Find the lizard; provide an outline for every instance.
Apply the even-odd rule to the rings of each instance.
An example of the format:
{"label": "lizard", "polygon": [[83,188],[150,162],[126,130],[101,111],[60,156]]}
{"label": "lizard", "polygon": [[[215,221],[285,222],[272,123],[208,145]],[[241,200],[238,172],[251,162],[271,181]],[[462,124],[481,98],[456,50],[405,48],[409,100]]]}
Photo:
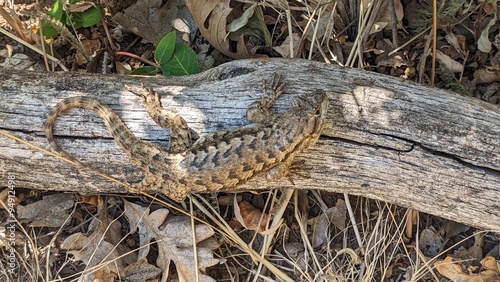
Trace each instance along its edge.
{"label": "lizard", "polygon": [[191,192],[216,192],[222,190],[227,191],[247,181],[257,175],[265,174],[268,181],[274,181],[289,175],[296,155],[316,143],[325,125],[328,106],[328,96],[323,90],[314,90],[296,97],[287,111],[280,114],[269,111],[274,103],[284,92],[285,83],[281,81],[281,76],[277,81],[274,76],[272,83],[272,97],[266,97],[267,88],[264,80],[264,96],[249,105],[246,112],[247,119],[255,123],[242,127],[208,133],[199,138],[182,117],[164,108],[161,103],[159,92],[144,87],[140,90],[125,86],[127,90],[141,97],[147,112],[158,125],[171,128],[169,147],[160,146],[143,140],[135,136],[116,113],[107,105],[96,98],[83,96],[64,98],[54,107],[46,119],[45,132],[49,145],[58,153],[82,166],[86,166],[64,150],[56,141],[54,134],[54,128],[59,116],[70,108],[82,108],[94,111],[101,117],[117,144],[144,173],[144,180],[132,186],[140,190],[159,191],[177,202],[183,201]]}

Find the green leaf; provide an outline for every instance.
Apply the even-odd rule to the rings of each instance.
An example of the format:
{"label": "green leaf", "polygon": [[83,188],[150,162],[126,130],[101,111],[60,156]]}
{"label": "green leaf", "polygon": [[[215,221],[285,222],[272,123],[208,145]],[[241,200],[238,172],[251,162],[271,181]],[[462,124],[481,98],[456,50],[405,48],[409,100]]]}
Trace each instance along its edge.
{"label": "green leaf", "polygon": [[62,0],[56,0],[48,13],[48,15],[52,16],[54,19],[61,20],[63,13],[63,5]]}
{"label": "green leaf", "polygon": [[145,66],[136,69],[131,72],[130,71],[130,75],[148,75],[152,76],[156,75],[158,71],[157,68],[156,68],[152,66]]}
{"label": "green leaf", "polygon": [[155,53],[155,61],[160,65],[167,62],[172,58],[176,44],[176,36],[175,31],[171,31],[166,35],[161,40],[156,48]]}
{"label": "green leaf", "polygon": [[196,54],[191,48],[181,43],[176,43],[174,53],[172,57],[168,62],[164,63],[160,63],[160,67],[164,75],[187,75],[197,73],[199,72],[199,68]]}
{"label": "green leaf", "polygon": [[93,26],[94,25],[100,22],[100,14],[98,9],[94,7],[92,7],[80,13],[71,13],[66,15],[66,21],[65,21],[67,26],[72,26],[72,22],[74,27],[74,28],[87,27]]}
{"label": "green leaf", "polygon": [[[100,14],[98,8],[92,7],[80,13],[66,13],[63,8],[62,0],[56,0],[48,14],[51,17],[67,26],[72,26],[75,28],[85,27],[89,27],[99,23],[100,19]],[[42,27],[43,31],[46,38],[53,38],[59,34],[58,29],[53,27],[53,24],[47,21],[42,21]],[[70,1],[72,5],[80,1],[81,0]]]}
{"label": "green leaf", "polygon": [[94,7],[91,8],[81,13],[82,23],[81,21],[81,26],[84,27],[89,27],[95,25],[101,21],[100,14],[98,9]]}
{"label": "green leaf", "polygon": [[[48,10],[48,15],[58,21],[61,21],[64,13],[62,0],[56,0],[49,11]],[[46,38],[53,38],[59,34],[59,33],[53,26],[52,28],[52,24],[47,21],[43,20],[42,23],[42,27],[43,33]]]}

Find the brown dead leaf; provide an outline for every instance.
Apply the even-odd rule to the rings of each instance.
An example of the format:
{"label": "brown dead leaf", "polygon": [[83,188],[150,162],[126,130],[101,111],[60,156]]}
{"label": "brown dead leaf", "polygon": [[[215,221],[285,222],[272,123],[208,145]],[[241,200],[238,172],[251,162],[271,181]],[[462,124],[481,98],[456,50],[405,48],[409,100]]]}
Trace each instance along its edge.
{"label": "brown dead leaf", "polygon": [[259,46],[251,46],[246,36],[240,36],[237,41],[226,38],[228,24],[234,19],[236,14],[241,15],[247,10],[241,5],[237,6],[237,8],[230,7],[230,0],[212,0],[204,1],[186,0],[186,4],[194,18],[202,34],[211,44],[215,48],[227,56],[234,59],[239,59],[253,57]]}
{"label": "brown dead leaf", "polygon": [[449,56],[453,59],[461,58],[464,59],[467,52],[465,41],[466,41],[466,37],[462,35],[456,35],[451,31],[449,31],[445,37],[446,40],[451,46],[445,50],[445,54]]}
{"label": "brown dead leaf", "polygon": [[30,222],[30,226],[37,227],[58,227],[62,226],[70,215],[71,208],[74,206],[75,200],[73,195],[69,194],[54,194],[52,195],[44,196],[43,199],[24,206],[21,205],[17,206],[17,217],[23,222]]}
{"label": "brown dead leaf", "polygon": [[126,9],[121,13],[117,13],[112,19],[132,32],[139,36],[156,45],[157,45],[164,36],[169,32],[174,30],[173,26],[180,18],[193,31],[195,24],[185,5],[179,5],[179,1],[144,0],[141,0]]}
{"label": "brown dead leaf", "polygon": [[[139,260],[144,259],[149,254],[150,246],[150,242],[154,240],[157,244],[158,257],[156,261],[158,267],[164,271],[162,281],[166,281],[169,274],[170,263],[174,262],[179,278],[179,282],[188,281],[195,281],[196,271],[204,271],[205,268],[219,263],[219,260],[214,258],[212,250],[218,246],[217,242],[213,237],[214,231],[210,226],[202,224],[195,225],[196,248],[198,255],[198,266],[194,265],[193,243],[191,222],[189,217],[183,216],[173,216],[167,219],[169,213],[169,209],[159,209],[150,213],[149,208],[141,206],[125,201],[125,215],[130,222],[131,232],[136,231],[139,233],[140,242],[139,253]],[[199,272],[200,281],[215,281],[211,277]]]}
{"label": "brown dead leaf", "polygon": [[146,258],[133,263],[126,267],[122,274],[122,279],[125,281],[145,281],[154,278],[162,273],[161,269],[153,265],[149,264]]}
{"label": "brown dead leaf", "polygon": [[490,83],[497,81],[500,81],[500,67],[489,67],[487,68],[480,68],[475,71],[474,76],[476,80],[475,81],[477,84]]}
{"label": "brown dead leaf", "polygon": [[0,205],[0,209],[6,209],[11,213],[13,214],[16,210],[12,209],[20,203],[20,199],[18,199],[13,191],[14,190],[8,189],[10,188],[6,188],[1,191],[0,192],[0,201],[3,202],[3,205]]}
{"label": "brown dead leaf", "polygon": [[80,13],[85,11],[91,8],[96,6],[94,3],[86,1],[81,1],[75,4],[71,4],[67,3],[65,6],[67,12],[76,13]]}
{"label": "brown dead leaf", "polygon": [[490,270],[494,272],[498,275],[500,275],[500,261],[496,260],[494,257],[490,256],[486,256],[481,262],[482,266],[483,264],[483,269],[488,270]]}
{"label": "brown dead leaf", "polygon": [[469,230],[472,227],[457,222],[451,221],[447,221],[443,227],[441,228],[444,232],[444,239],[445,241]]}
{"label": "brown dead leaf", "polygon": [[462,264],[458,262],[454,262],[452,257],[448,255],[444,260],[440,260],[436,261],[434,265],[438,272],[442,275],[454,281],[459,282],[463,281],[474,282],[490,282],[497,281],[500,274],[499,260],[498,262],[492,257],[485,257],[481,262],[483,266],[479,271],[479,273],[471,273],[477,269],[468,269]]}
{"label": "brown dead leaf", "polygon": [[101,48],[101,44],[100,40],[96,39],[94,40],[82,40],[81,43],[83,50],[85,54],[83,54],[79,51],[77,52],[76,57],[76,62],[80,65],[86,64],[88,62],[87,58],[91,57],[94,53],[95,52]]}
{"label": "brown dead leaf", "polygon": [[484,1],[483,3],[484,5],[482,6],[483,10],[483,12],[487,15],[496,14],[497,10],[497,1]]}
{"label": "brown dead leaf", "polygon": [[331,234],[329,232],[331,224],[332,224],[341,230],[345,229],[346,213],[346,208],[344,200],[339,199],[334,207],[328,208],[325,212],[314,218],[308,220],[308,224],[312,226],[313,232],[312,241],[313,247],[317,247],[326,242]]}
{"label": "brown dead leaf", "polygon": [[95,206],[99,205],[97,204],[102,201],[100,196],[94,195],[82,195],[81,198],[81,200],[83,203]]}
{"label": "brown dead leaf", "polygon": [[[129,262],[129,259],[133,260],[133,253],[127,246],[118,243],[123,236],[121,234],[121,224],[117,221],[109,222],[108,218],[104,213],[100,213],[103,215],[99,218],[95,217],[91,223],[89,228],[91,232],[88,236],[80,232],[69,236],[65,239],[61,245],[61,249],[66,250],[73,255],[75,260],[84,262],[88,269],[94,269],[87,272],[82,278],[88,281],[92,281],[97,277],[108,273],[113,273],[115,278],[123,270],[125,265]],[[127,254],[127,256],[121,256]]]}
{"label": "brown dead leaf", "polygon": [[462,73],[464,68],[463,64],[459,63],[458,61],[454,60],[449,56],[445,54],[439,50],[436,50],[436,59],[445,67],[450,71],[454,73]]}
{"label": "brown dead leaf", "polygon": [[390,56],[385,56],[385,54],[380,56],[379,56],[376,61],[377,61],[377,66],[385,66],[394,68],[395,69],[408,64],[404,58],[397,54]]}
{"label": "brown dead leaf", "polygon": [[269,214],[261,214],[263,213],[248,202],[243,201],[238,204],[234,204],[234,209],[235,217],[239,223],[247,229],[255,231],[260,234],[264,234],[263,233],[269,221],[273,220],[273,216]]}
{"label": "brown dead leaf", "polygon": [[245,229],[244,227],[239,221],[235,220],[230,220],[228,223],[228,224],[232,230],[238,233],[241,231],[243,231]]}
{"label": "brown dead leaf", "polygon": [[39,40],[39,36],[38,36],[30,29],[25,27],[24,25],[15,12],[16,11],[12,11],[9,13],[2,7],[0,7],[0,17],[2,17],[10,26],[20,38],[29,43],[32,44],[36,42],[40,42]]}

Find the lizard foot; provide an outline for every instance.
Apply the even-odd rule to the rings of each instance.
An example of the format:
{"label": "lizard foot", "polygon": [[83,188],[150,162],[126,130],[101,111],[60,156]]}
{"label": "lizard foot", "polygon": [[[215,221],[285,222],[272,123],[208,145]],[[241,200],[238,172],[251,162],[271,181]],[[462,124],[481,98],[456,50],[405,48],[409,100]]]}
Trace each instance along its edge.
{"label": "lizard foot", "polygon": [[126,89],[134,94],[143,98],[144,105],[149,115],[159,126],[170,129],[170,153],[179,153],[189,148],[195,140],[199,139],[199,135],[192,129],[188,125],[184,118],[174,112],[162,107],[161,98],[158,92],[153,90],[153,88],[146,88],[143,84],[141,89],[125,85]]}
{"label": "lizard foot", "polygon": [[[171,199],[177,202],[183,202],[190,192],[189,190],[182,187],[171,187],[168,183],[158,179],[154,175],[149,177],[147,175],[140,183],[132,184],[131,185],[132,188],[139,192],[145,191],[152,192],[156,192],[161,193],[167,196]],[[157,185],[160,183],[162,185]]]}
{"label": "lizard foot", "polygon": [[271,122],[275,119],[276,115],[269,110],[274,104],[279,97],[284,93],[284,88],[287,84],[283,80],[281,75],[277,76],[276,72],[273,76],[270,87],[267,87],[266,80],[263,80],[263,86],[264,96],[254,102],[248,106],[246,113],[247,119],[253,122],[262,124]]}
{"label": "lizard foot", "polygon": [[292,176],[297,175],[306,178],[310,178],[310,176],[307,172],[303,172],[304,170],[304,166],[305,160],[299,160],[297,161],[293,161],[291,165],[287,165],[283,163],[280,163],[269,170],[266,175],[266,180],[269,182],[276,181],[282,178],[282,177],[286,177],[291,184],[295,185]]}
{"label": "lizard foot", "polygon": [[272,106],[279,97],[284,93],[284,89],[286,85],[281,74],[277,75],[279,74],[274,73],[271,82],[271,86],[269,87],[268,88],[266,80],[263,80],[263,85],[264,97],[267,96],[271,96],[271,98],[263,98],[263,103],[261,106],[266,109],[268,109],[272,107]]}

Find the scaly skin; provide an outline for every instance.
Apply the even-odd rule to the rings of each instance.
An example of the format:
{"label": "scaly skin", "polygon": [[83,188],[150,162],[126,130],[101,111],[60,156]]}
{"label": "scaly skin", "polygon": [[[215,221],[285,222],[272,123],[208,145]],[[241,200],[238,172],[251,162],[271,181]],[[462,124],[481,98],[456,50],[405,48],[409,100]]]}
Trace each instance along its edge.
{"label": "scaly skin", "polygon": [[257,175],[265,173],[269,182],[288,175],[290,167],[296,155],[314,144],[318,139],[325,124],[328,102],[327,95],[321,91],[316,91],[299,96],[293,102],[288,111],[279,115],[273,115],[268,110],[281,95],[284,84],[279,84],[274,87],[274,97],[260,99],[251,104],[247,111],[248,120],[260,123],[235,129],[219,131],[202,136],[199,140],[193,142],[191,137],[195,134],[181,117],[161,107],[160,96],[152,90],[139,91],[129,88],[132,92],[143,97],[146,109],[150,115],[159,125],[171,128],[171,148],[166,148],[143,141],[135,136],[112,109],[95,98],[85,97],[66,98],[57,104],[46,121],[46,136],[53,149],[69,159],[76,160],[58,145],[53,134],[53,129],[59,115],[70,108],[79,107],[95,111],[104,121],[118,145],[145,174],[145,179],[135,187],[139,189],[160,191],[174,200],[181,201],[191,192],[214,192],[222,190],[227,191],[247,181]]}

